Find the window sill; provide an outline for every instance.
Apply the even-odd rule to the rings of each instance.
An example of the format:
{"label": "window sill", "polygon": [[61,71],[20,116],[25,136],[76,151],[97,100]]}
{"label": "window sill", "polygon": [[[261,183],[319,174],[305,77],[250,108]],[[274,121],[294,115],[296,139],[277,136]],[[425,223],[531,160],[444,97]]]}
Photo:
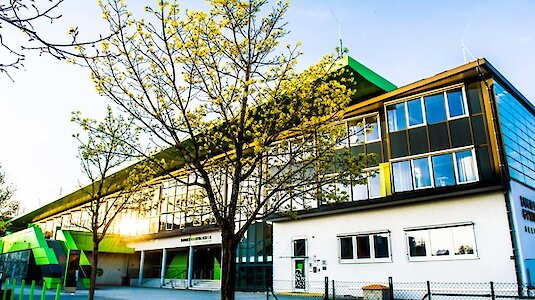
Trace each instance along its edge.
{"label": "window sill", "polygon": [[480,258],[476,255],[472,255],[454,256],[448,255],[450,256],[436,256],[416,257],[409,257],[408,260],[410,262],[422,262],[441,261],[449,261],[470,260],[477,260]]}
{"label": "window sill", "polygon": [[362,264],[381,263],[391,263],[393,262],[391,258],[385,258],[383,259],[340,259],[338,260],[339,264]]}

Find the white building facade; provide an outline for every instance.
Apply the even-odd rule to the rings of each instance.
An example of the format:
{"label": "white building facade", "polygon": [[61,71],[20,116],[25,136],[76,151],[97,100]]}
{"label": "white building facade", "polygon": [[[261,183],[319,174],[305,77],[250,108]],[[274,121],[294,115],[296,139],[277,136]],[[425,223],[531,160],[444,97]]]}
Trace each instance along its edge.
{"label": "white building facade", "polygon": [[535,276],[535,109],[517,90],[484,59],[476,61],[383,94],[363,100],[351,107],[346,114],[355,119],[371,115],[377,116],[378,138],[370,143],[364,138],[353,144],[349,136],[350,153],[376,153],[378,165],[369,169],[377,173],[364,185],[339,185],[349,196],[349,202],[324,205],[296,212],[296,217],[290,218],[282,215],[273,217],[273,273],[275,290],[308,291],[321,291],[325,279],[352,282],[388,282],[389,277],[398,282],[507,282],[531,287]]}

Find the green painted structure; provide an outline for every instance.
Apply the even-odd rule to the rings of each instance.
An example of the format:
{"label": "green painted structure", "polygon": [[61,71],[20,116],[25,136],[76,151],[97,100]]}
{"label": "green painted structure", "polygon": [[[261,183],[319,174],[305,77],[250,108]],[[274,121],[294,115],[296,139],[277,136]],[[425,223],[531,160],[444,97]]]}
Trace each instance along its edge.
{"label": "green painted structure", "polygon": [[24,230],[16,232],[6,236],[2,237],[2,249],[1,253],[7,253],[31,249],[35,259],[36,264],[40,266],[54,264],[59,264],[56,256],[53,250],[49,247],[41,230],[39,227],[34,226]]}
{"label": "green painted structure", "polygon": [[[43,280],[47,288],[55,287],[59,283],[63,282],[62,278],[65,264],[65,257],[69,250],[81,250],[80,254],[81,282],[84,287],[89,288],[90,280],[87,270],[90,270],[90,262],[85,251],[92,251],[92,238],[91,233],[67,230],[57,230],[55,240],[47,240],[38,226],[31,226],[28,228],[5,236],[0,239],[0,254],[31,250],[36,265],[47,270],[56,270],[52,275],[43,273]],[[109,235],[102,240],[99,246],[99,251],[103,253],[118,253],[133,254],[135,249],[127,247],[119,236]]]}
{"label": "green painted structure", "polygon": [[187,272],[188,256],[187,252],[183,251],[185,252],[179,252],[175,254],[171,261],[168,265],[166,270],[165,277],[169,279],[172,278],[181,279],[185,279],[187,276]]}

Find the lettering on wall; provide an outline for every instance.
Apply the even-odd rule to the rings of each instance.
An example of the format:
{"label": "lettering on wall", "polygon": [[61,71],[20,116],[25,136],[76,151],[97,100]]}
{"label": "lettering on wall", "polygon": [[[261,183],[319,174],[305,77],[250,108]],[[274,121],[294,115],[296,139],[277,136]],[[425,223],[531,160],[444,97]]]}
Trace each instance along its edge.
{"label": "lettering on wall", "polygon": [[211,240],[211,235],[207,235],[209,236],[203,236],[191,237],[183,238],[179,241],[184,242],[188,242],[188,241],[192,242],[209,241]]}
{"label": "lettering on wall", "polygon": [[[535,222],[535,201],[534,201],[522,196],[520,196],[520,202],[522,209],[522,216],[524,220],[531,222]],[[523,230],[527,233],[531,234],[535,234],[535,227],[525,225]]]}

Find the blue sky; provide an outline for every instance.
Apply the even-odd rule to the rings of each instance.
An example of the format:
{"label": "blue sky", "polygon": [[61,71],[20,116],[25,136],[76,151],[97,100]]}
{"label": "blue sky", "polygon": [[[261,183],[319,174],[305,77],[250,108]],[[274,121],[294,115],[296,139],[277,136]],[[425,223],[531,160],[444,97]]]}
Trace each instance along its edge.
{"label": "blue sky", "polygon": [[[464,60],[461,45],[461,37],[468,52],[467,59],[485,57],[520,91],[530,100],[535,101],[535,1],[482,1],[408,1],[294,0],[286,17],[290,34],[287,39],[291,42],[301,41],[304,54],[299,63],[302,68],[317,61],[322,55],[332,52],[338,44],[338,24],[340,28],[344,46],[349,49],[349,55],[383,76],[399,87],[463,64]],[[0,162],[9,178],[18,188],[16,196],[28,209],[43,205],[77,189],[79,180],[84,181],[76,156],[76,141],[70,136],[76,129],[70,122],[70,111],[80,110],[89,116],[101,116],[108,101],[97,95],[90,82],[87,70],[45,56],[31,55],[26,62],[26,70],[13,71],[14,83],[4,77],[0,77]],[[94,36],[103,25],[95,1],[68,1],[62,8],[62,21],[42,28],[53,39],[64,39],[69,26],[78,24],[83,36]],[[132,8],[139,9],[148,1],[127,1]],[[188,5],[200,5],[188,0]],[[14,39],[22,37],[13,34]]]}

